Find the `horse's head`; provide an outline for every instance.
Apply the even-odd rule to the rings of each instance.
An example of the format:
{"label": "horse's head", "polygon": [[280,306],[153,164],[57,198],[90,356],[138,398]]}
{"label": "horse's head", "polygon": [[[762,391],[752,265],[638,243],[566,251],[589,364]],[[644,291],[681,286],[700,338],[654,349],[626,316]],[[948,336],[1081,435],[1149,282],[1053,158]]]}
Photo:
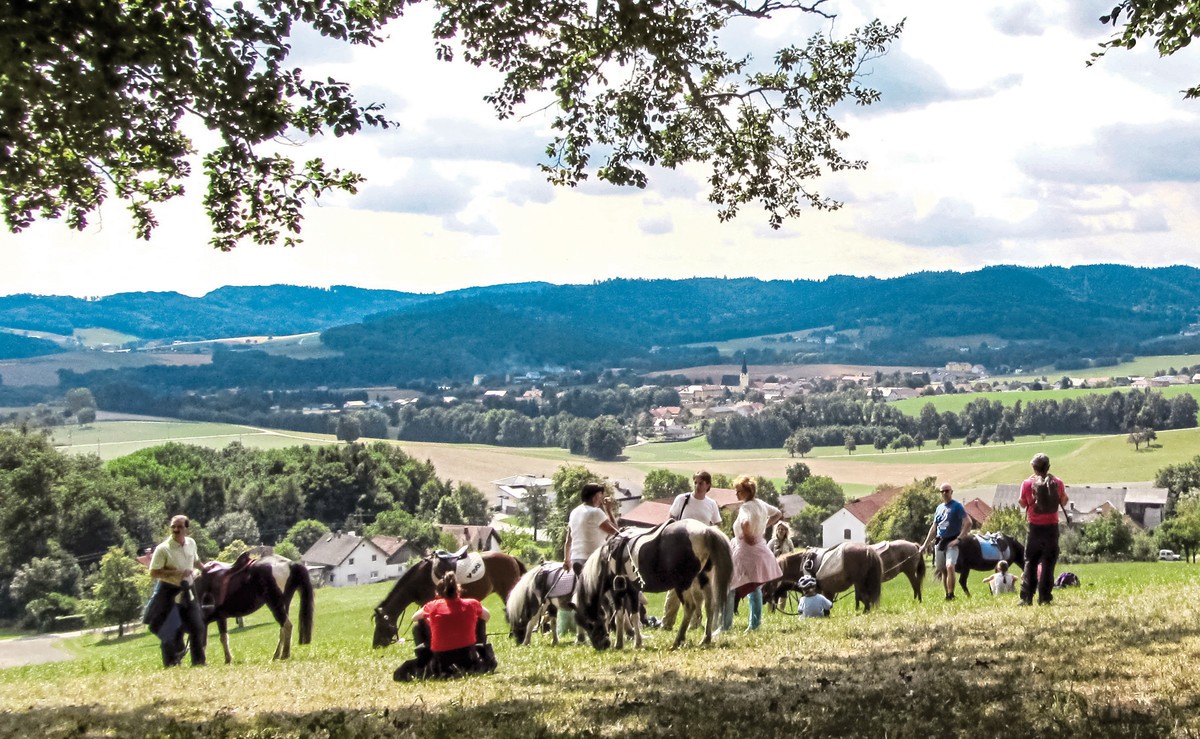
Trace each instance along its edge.
{"label": "horse's head", "polygon": [[604,650],[610,647],[609,623],[614,601],[613,591],[616,581],[615,563],[612,554],[615,537],[591,555],[582,567],[576,565],[576,588],[571,604],[578,626],[584,630],[596,650]]}
{"label": "horse's head", "polygon": [[372,648],[379,648],[386,647],[398,640],[399,627],[396,621],[388,616],[381,605],[374,610],[373,616],[375,625]]}

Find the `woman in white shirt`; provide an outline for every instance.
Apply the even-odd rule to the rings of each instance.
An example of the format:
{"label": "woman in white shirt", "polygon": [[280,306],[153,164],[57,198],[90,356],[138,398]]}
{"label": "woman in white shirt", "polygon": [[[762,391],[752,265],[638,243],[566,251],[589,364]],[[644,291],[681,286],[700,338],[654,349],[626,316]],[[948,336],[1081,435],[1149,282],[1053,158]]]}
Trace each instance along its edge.
{"label": "woman in white shirt", "polygon": [[[606,490],[602,483],[586,483],[580,492],[581,502],[569,515],[564,551],[563,570],[572,571],[575,564],[582,566],[593,552],[600,548],[608,537],[617,533],[618,529],[604,498]],[[560,609],[558,613],[557,631],[560,638],[575,629],[573,614],[565,609]]]}
{"label": "woman in white shirt", "polygon": [[732,627],[732,616],[736,599],[747,595],[749,605],[749,631],[760,628],[762,613],[762,596],[761,585],[782,576],[782,571],[766,540],[766,534],[783,516],[779,509],[756,498],[757,488],[755,481],[747,476],[742,476],[735,482],[735,491],[742,504],[733,525],[734,539],[732,543],[733,572],[727,606],[725,610],[723,629],[727,630]]}

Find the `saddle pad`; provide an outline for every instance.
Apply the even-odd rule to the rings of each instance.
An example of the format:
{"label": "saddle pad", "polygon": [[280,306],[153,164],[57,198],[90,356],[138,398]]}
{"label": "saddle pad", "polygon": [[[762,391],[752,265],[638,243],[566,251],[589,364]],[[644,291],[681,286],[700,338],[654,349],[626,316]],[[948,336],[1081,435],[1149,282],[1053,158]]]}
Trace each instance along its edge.
{"label": "saddle pad", "polygon": [[995,542],[990,540],[982,538],[978,540],[981,550],[981,555],[984,560],[997,561],[1003,558],[1001,549]]}
{"label": "saddle pad", "polygon": [[838,545],[837,547],[826,551],[817,569],[815,577],[820,583],[824,577],[825,578],[836,576],[841,574],[844,568],[844,545]]}
{"label": "saddle pad", "polygon": [[890,547],[892,543],[891,541],[884,541],[872,545],[875,550],[881,555],[885,553]]}
{"label": "saddle pad", "polygon": [[485,564],[481,555],[477,552],[471,552],[458,562],[456,569],[456,576],[460,584],[471,583],[482,579],[486,571]]}
{"label": "saddle pad", "polygon": [[572,594],[575,582],[575,575],[573,571],[563,570],[562,563],[547,562],[542,565],[542,570],[546,573],[549,590],[545,598],[559,598],[568,596]]}

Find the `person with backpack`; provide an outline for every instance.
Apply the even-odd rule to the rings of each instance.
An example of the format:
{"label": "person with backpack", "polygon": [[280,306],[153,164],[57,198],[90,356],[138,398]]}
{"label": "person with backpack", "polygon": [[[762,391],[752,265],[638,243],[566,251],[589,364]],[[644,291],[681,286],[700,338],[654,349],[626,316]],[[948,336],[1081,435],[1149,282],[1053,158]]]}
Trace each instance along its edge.
{"label": "person with backpack", "polygon": [[[720,509],[716,501],[707,495],[712,487],[712,477],[708,471],[700,470],[693,477],[693,492],[680,494],[674,500],[669,510],[669,518],[673,521],[692,519],[708,525],[721,525]],[[667,631],[673,630],[681,603],[678,596],[673,589],[667,592],[661,628]],[[700,615],[698,611],[690,628],[699,626]]]}
{"label": "person with backpack", "polygon": [[1028,525],[1028,532],[1020,593],[1020,606],[1030,606],[1036,589],[1039,605],[1047,605],[1053,600],[1054,570],[1059,554],[1059,509],[1065,510],[1068,499],[1063,481],[1049,474],[1050,460],[1046,454],[1038,453],[1030,462],[1034,474],[1022,483],[1019,504],[1026,514]]}

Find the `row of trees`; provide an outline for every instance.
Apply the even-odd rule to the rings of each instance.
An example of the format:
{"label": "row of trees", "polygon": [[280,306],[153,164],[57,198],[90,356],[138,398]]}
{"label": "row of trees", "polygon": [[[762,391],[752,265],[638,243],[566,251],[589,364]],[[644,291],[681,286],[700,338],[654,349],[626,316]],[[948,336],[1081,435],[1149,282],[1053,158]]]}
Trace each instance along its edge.
{"label": "row of trees", "polygon": [[[864,444],[879,449],[921,447],[927,440],[945,446],[957,437],[967,444],[1011,441],[1019,434],[1096,433],[1121,433],[1141,429],[1195,428],[1200,405],[1192,394],[1181,394],[1167,400],[1160,392],[1133,390],[1127,392],[1093,393],[1077,398],[1017,401],[1008,407],[1001,400],[973,399],[960,412],[938,411],[934,403],[927,403],[915,418],[860,391],[795,397],[770,406],[755,417],[730,416],[713,420],[706,435],[713,449],[784,447],[790,453],[804,455],[813,446],[846,446],[849,452]],[[905,445],[902,436],[912,441]]]}

